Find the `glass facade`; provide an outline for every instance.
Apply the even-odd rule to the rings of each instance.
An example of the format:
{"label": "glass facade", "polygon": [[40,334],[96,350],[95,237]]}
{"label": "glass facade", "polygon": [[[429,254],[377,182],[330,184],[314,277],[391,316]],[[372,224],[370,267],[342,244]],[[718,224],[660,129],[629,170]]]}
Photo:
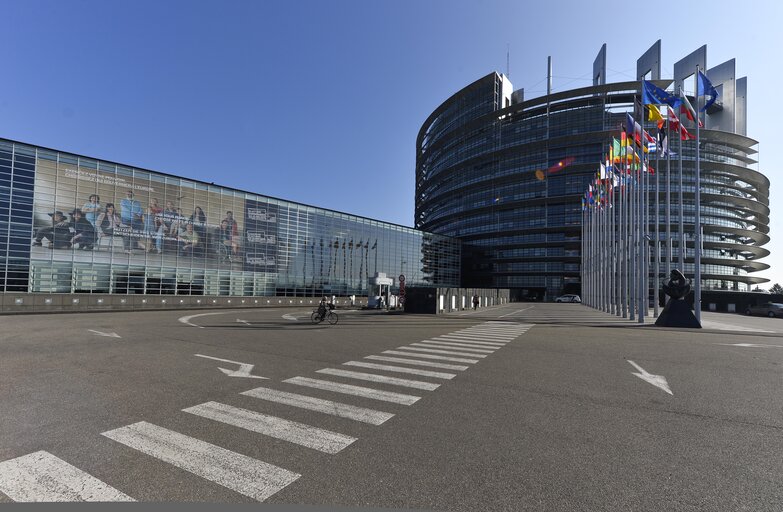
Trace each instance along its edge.
{"label": "glass facade", "polygon": [[[511,101],[509,78],[493,72],[452,96],[430,115],[421,128],[417,140],[415,227],[463,240],[463,286],[512,288],[512,298],[552,298],[563,293],[580,293],[581,198],[610,145],[638,101],[640,82],[628,82],[593,86],[522,101]],[[769,241],[769,180],[753,168],[756,141],[737,133],[706,129],[701,130],[701,216],[705,232],[704,287],[743,290],[765,279],[750,275],[769,266],[756,260],[770,254],[762,246]],[[683,158],[684,221],[686,235],[694,233],[695,147],[690,139],[679,147],[676,141],[671,145]],[[677,238],[678,210],[672,209],[674,255],[680,242]],[[673,198],[679,195],[675,161],[671,165]],[[690,256],[688,269],[692,269],[693,237],[684,240]],[[666,164],[661,162],[654,165],[665,176]],[[665,213],[661,200],[661,225]]]}
{"label": "glass facade", "polygon": [[394,277],[404,273],[407,285],[457,287],[460,283],[460,242],[455,239],[383,222],[235,190],[142,169],[8,141],[0,139],[0,290],[10,292],[147,294],[316,297],[324,295],[368,295],[370,278],[377,272]]}

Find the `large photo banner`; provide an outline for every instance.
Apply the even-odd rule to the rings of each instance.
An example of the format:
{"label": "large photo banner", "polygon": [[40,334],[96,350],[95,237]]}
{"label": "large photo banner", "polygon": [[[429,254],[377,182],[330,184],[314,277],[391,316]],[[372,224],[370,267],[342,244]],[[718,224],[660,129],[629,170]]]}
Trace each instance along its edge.
{"label": "large photo banner", "polygon": [[246,227],[245,232],[245,270],[256,272],[277,272],[277,263],[278,211],[277,206],[246,199],[244,215]]}
{"label": "large photo banner", "polygon": [[130,264],[242,269],[244,258],[242,236],[243,230],[244,198],[196,183],[146,172],[72,165],[39,159],[37,163],[35,188],[34,223],[31,258],[35,260],[123,262]]}

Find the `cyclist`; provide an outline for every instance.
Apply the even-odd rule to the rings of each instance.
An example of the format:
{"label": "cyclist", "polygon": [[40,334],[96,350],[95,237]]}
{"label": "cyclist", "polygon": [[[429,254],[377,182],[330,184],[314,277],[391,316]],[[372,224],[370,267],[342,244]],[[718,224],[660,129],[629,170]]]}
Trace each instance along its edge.
{"label": "cyclist", "polygon": [[327,300],[325,296],[324,296],[320,302],[318,308],[317,312],[319,320],[322,321],[324,320],[328,310]]}

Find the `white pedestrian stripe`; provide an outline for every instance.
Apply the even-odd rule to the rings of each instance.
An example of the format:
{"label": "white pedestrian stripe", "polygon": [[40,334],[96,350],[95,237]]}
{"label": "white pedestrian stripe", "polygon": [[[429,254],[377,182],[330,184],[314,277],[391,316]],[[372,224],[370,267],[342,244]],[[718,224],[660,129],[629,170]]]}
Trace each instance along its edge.
{"label": "white pedestrian stripe", "polygon": [[317,398],[263,387],[260,387],[240,393],[243,395],[313,411],[332,415],[357,421],[374,425],[380,425],[394,416],[394,414],[362,407]]}
{"label": "white pedestrian stripe", "polygon": [[364,387],[351,385],[316,379],[301,377],[294,377],[282,381],[282,382],[351,395],[359,396],[377,400],[407,405],[412,405],[422,397],[379,390]]}
{"label": "white pedestrian stripe", "polygon": [[471,332],[458,331],[450,335],[456,336],[460,336],[468,338],[472,338],[489,341],[489,340],[510,341],[518,336],[510,335],[490,334]]}
{"label": "white pedestrian stripe", "polygon": [[387,371],[400,373],[404,373],[443,379],[451,379],[457,376],[456,374],[432,371],[389,365],[385,365],[356,361],[343,362],[343,365],[367,368]]}
{"label": "white pedestrian stripe", "polygon": [[381,383],[430,391],[437,389],[441,385],[422,381],[418,381],[362,372],[358,372],[329,368],[315,371],[318,373],[349,378],[373,382]]}
{"label": "white pedestrian stripe", "polygon": [[410,346],[441,349],[457,350],[467,352],[468,354],[473,353],[477,353],[490,354],[495,352],[495,350],[489,350],[485,347],[481,348],[473,348],[473,347],[456,344],[442,344],[438,342],[434,342],[422,341],[423,342],[411,343]]}
{"label": "white pedestrian stripe", "polygon": [[433,338],[428,341],[436,341],[454,343],[490,348],[500,348],[506,345],[508,343],[498,342],[492,342],[469,340],[457,337],[444,337],[443,336],[439,337]]}
{"label": "white pedestrian stripe", "polygon": [[463,330],[453,332],[456,333],[465,335],[484,336],[491,336],[496,337],[513,338],[517,337],[522,333],[503,331],[492,331],[469,329],[465,329]]}
{"label": "white pedestrian stripe", "polygon": [[[470,367],[462,365],[456,365],[445,363],[409,359],[374,355],[366,356],[363,359],[368,359],[388,362],[403,363],[412,365],[461,371],[467,370]],[[405,354],[413,356],[415,354]]]}
{"label": "white pedestrian stripe", "polygon": [[356,438],[304,424],[260,413],[215,402],[209,402],[183,409],[184,412],[225,423],[254,432],[330,454],[335,454],[354,442]]}
{"label": "white pedestrian stripe", "polygon": [[495,341],[481,341],[449,336],[439,336],[436,338],[432,338],[433,341],[445,341],[461,343],[469,343],[475,345],[481,345],[490,348],[497,348],[504,347],[509,344],[505,342]]}
{"label": "white pedestrian stripe", "polygon": [[385,354],[397,355],[401,355],[413,357],[417,357],[423,359],[432,359],[436,360],[456,362],[467,363],[478,363],[480,360],[473,359],[461,358],[445,356],[441,356],[428,354],[423,354],[406,352],[395,350],[389,350],[381,352]]}
{"label": "white pedestrian stripe", "polygon": [[0,463],[0,491],[16,502],[131,502],[135,500],[105,483],[46,451],[38,451],[33,453],[9,460]]}
{"label": "white pedestrian stripe", "polygon": [[201,477],[259,501],[263,501],[298,479],[301,475],[273,465],[223,448],[146,422],[140,422],[102,433],[106,437]]}
{"label": "white pedestrian stripe", "polygon": [[451,355],[456,355],[463,356],[468,355],[471,357],[476,357],[483,358],[488,356],[485,354],[476,354],[470,353],[470,354],[463,352],[451,351],[432,349],[421,348],[408,346],[404,346],[400,347],[397,347],[397,349],[411,350],[412,351]]}
{"label": "white pedestrian stripe", "polygon": [[452,339],[456,340],[483,343],[491,343],[497,345],[504,345],[510,342],[509,341],[499,340],[490,341],[490,339],[484,338],[478,338],[469,336],[461,335],[454,335],[451,334],[447,335],[443,335],[438,337],[438,339]]}

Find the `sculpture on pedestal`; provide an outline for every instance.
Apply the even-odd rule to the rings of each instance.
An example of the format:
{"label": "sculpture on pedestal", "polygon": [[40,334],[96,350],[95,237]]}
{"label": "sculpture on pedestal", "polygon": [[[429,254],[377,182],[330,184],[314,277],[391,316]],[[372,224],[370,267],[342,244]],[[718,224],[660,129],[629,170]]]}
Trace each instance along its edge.
{"label": "sculpture on pedestal", "polygon": [[664,293],[670,297],[663,310],[655,323],[656,326],[694,328],[701,328],[701,324],[697,320],[685,298],[691,292],[691,286],[689,282],[679,270],[675,269],[671,271],[669,282],[664,284],[663,282],[659,299],[662,303],[664,298]]}

